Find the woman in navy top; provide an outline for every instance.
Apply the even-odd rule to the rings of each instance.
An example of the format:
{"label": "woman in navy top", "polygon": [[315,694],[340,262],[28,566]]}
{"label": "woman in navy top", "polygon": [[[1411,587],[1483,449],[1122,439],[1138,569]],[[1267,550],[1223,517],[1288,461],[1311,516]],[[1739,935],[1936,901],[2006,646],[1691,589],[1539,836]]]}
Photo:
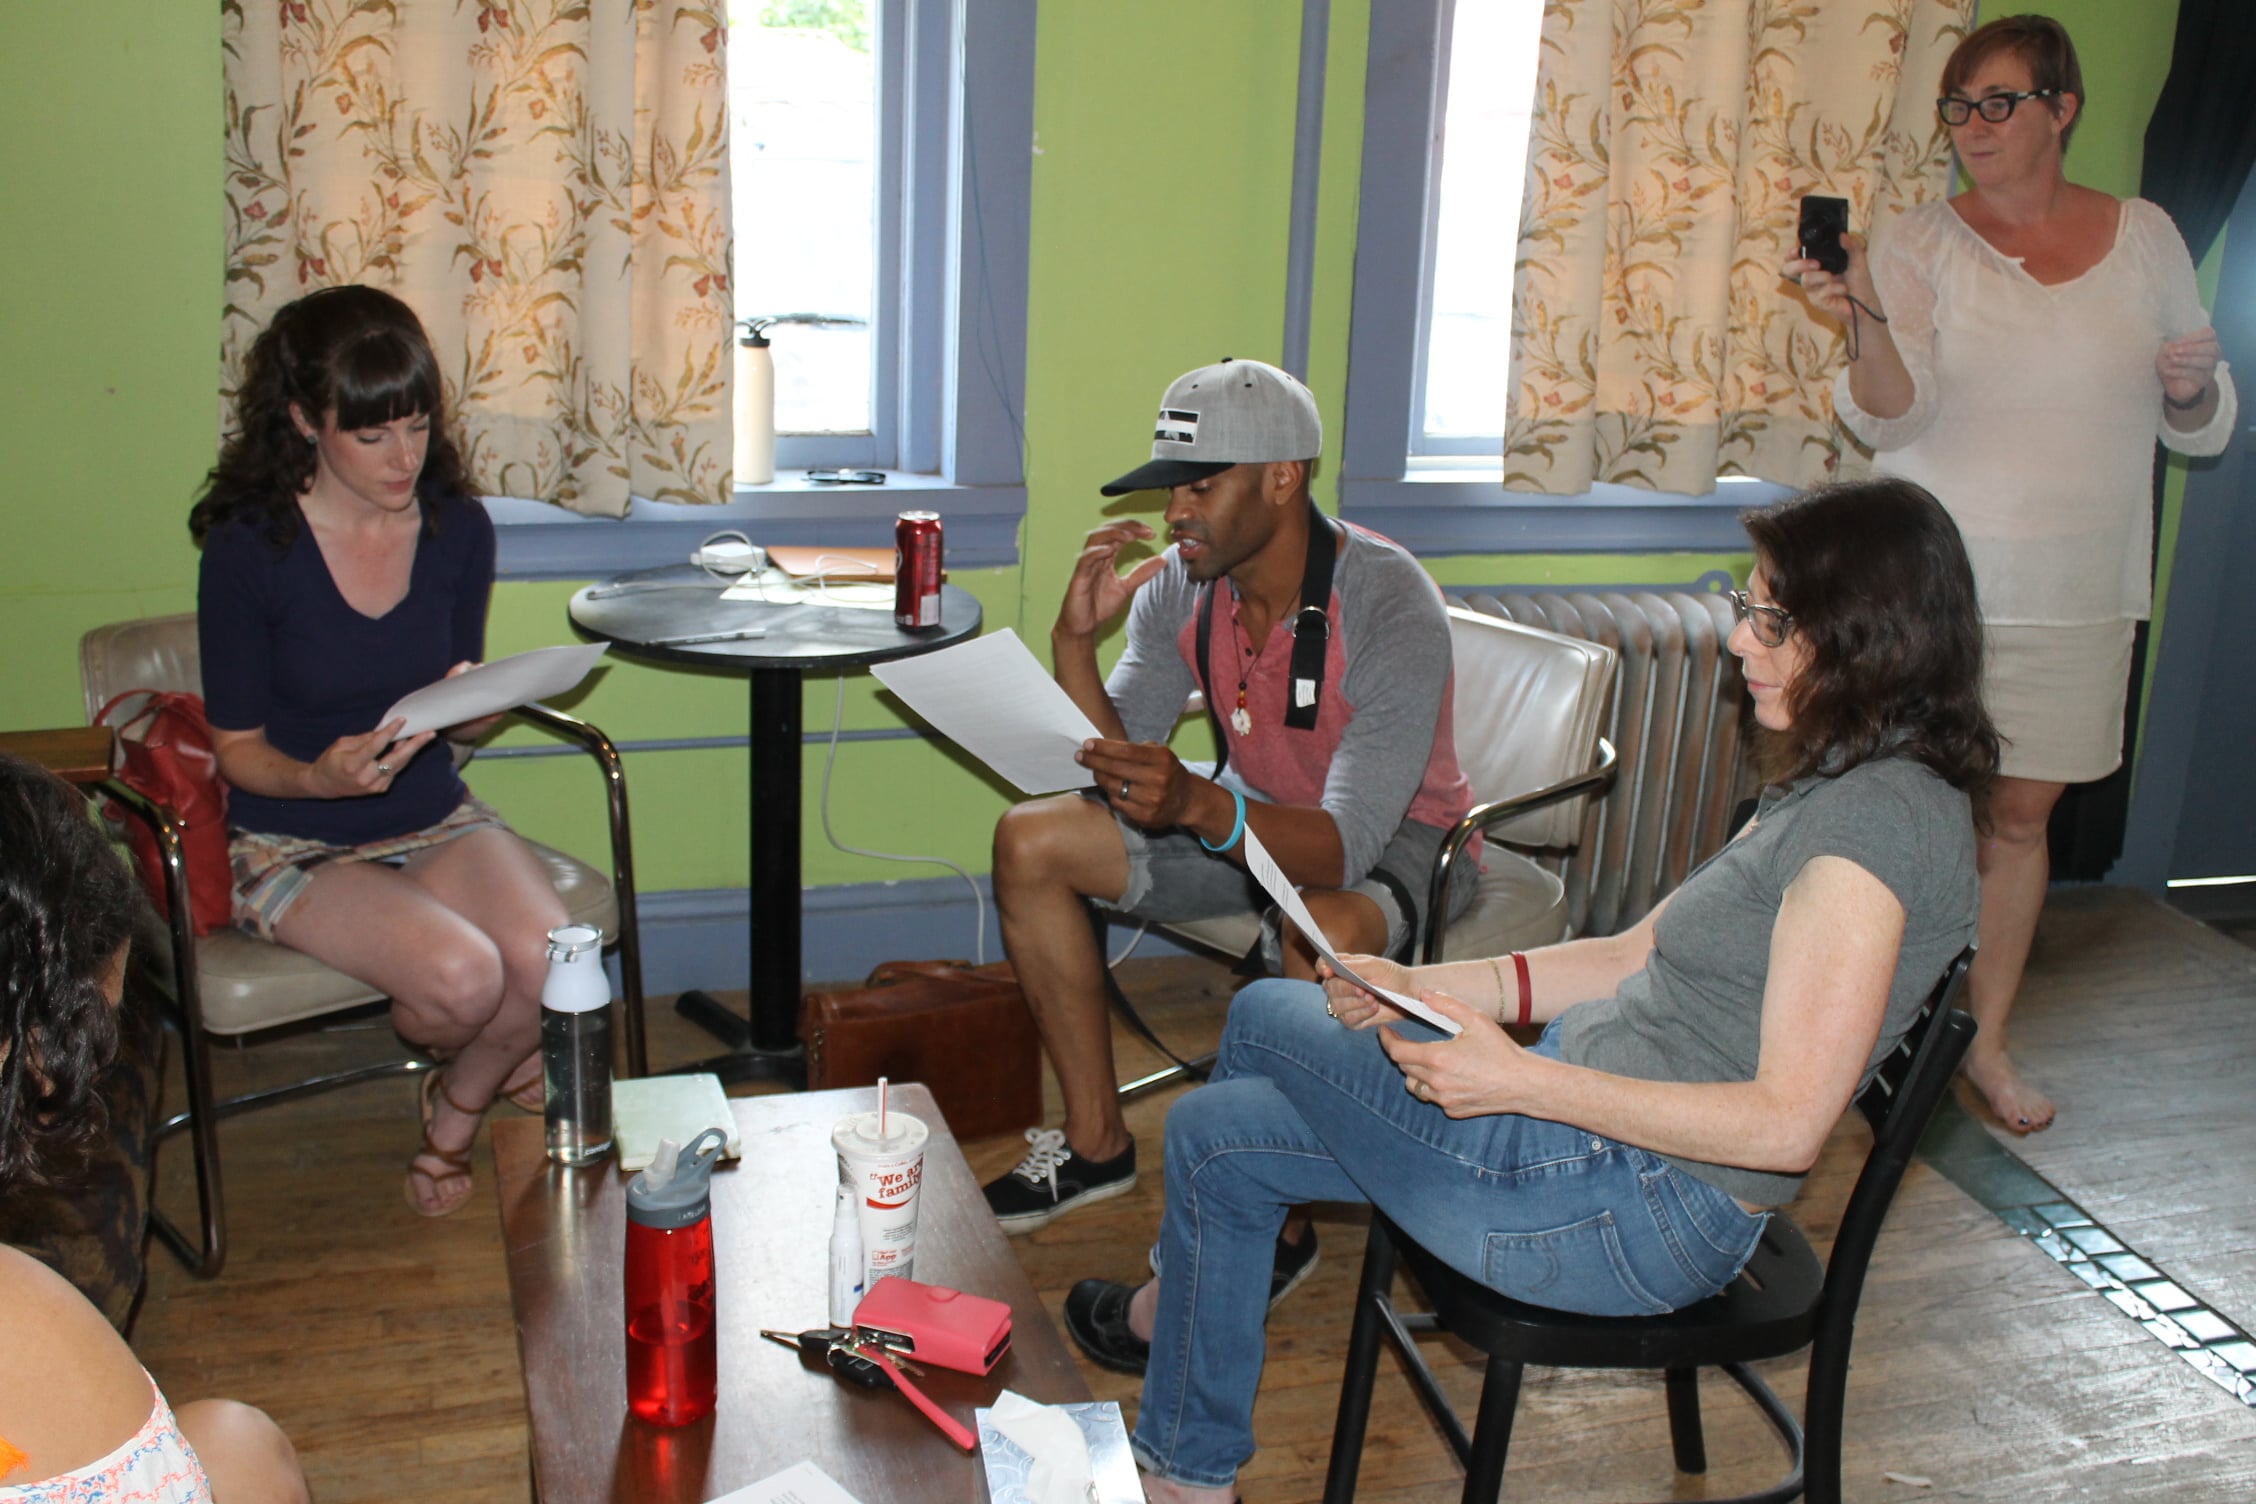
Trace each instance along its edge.
{"label": "woman in navy top", "polygon": [[[424,1079],[422,1147],[409,1164],[406,1198],[424,1216],[451,1213],[470,1196],[469,1154],[482,1114],[497,1094],[539,1091],[538,1014],[546,934],[567,917],[535,853],[467,790],[432,732],[394,741],[403,722],[377,720],[399,697],[480,660],[495,557],[491,521],[468,493],[461,456],[447,434],[438,364],[416,316],[399,300],[367,286],[318,291],[283,308],[250,350],[235,423],[190,522],[202,549],[199,624],[204,690],[221,772],[228,783],[237,926],[300,950],[388,994],[397,1032],[449,1061]],[[449,727],[446,737],[468,741],[491,722]]]}

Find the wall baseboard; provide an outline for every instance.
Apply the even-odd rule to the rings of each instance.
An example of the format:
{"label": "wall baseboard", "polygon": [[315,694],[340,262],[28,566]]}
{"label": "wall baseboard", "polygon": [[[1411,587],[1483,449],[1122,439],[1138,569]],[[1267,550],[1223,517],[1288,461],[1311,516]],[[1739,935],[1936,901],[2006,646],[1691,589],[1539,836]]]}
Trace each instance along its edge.
{"label": "wall baseboard", "polygon": [[[803,979],[809,983],[858,982],[877,964],[891,959],[975,957],[976,908],[962,879],[946,877],[875,883],[830,885],[803,890]],[[749,897],[747,888],[662,890],[639,895],[646,994],[665,995],[689,988],[743,989],[750,966]],[[990,962],[1004,957],[987,880],[978,879],[985,916],[986,957]],[[1145,935],[1135,951],[1139,957],[1193,953],[1155,932]],[[1119,953],[1132,931],[1116,926],[1113,951]]]}

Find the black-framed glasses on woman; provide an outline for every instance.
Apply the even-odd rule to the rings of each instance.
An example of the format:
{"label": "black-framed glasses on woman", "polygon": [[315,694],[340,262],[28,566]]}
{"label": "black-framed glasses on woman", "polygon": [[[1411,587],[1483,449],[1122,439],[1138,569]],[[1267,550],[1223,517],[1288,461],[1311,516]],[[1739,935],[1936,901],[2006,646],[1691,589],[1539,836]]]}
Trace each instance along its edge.
{"label": "black-framed glasses on woman", "polygon": [[1976,101],[1956,96],[1947,96],[1936,100],[1937,114],[1946,125],[1955,127],[1966,124],[1974,113],[1979,113],[1988,123],[2001,124],[2010,119],[2020,101],[2051,99],[2059,96],[2062,91],[2057,89],[1992,93]]}
{"label": "black-framed glasses on woman", "polygon": [[1794,618],[1790,613],[1776,606],[1754,603],[1744,591],[1733,590],[1726,592],[1736,620],[1748,623],[1752,634],[1758,643],[1767,648],[1779,648],[1787,641],[1793,630]]}

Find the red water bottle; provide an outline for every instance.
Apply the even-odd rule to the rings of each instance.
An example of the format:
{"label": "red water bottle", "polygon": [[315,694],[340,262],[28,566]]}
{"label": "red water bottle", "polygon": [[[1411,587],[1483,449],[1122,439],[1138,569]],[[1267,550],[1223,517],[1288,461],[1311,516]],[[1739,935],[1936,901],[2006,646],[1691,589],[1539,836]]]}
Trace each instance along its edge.
{"label": "red water bottle", "polygon": [[629,1183],[624,1267],[628,1409],[639,1419],[665,1426],[688,1425],[712,1413],[716,1404],[717,1368],[715,1264],[710,1211],[709,1176],[726,1139],[719,1129],[707,1129],[685,1148],[663,1140],[652,1163]]}

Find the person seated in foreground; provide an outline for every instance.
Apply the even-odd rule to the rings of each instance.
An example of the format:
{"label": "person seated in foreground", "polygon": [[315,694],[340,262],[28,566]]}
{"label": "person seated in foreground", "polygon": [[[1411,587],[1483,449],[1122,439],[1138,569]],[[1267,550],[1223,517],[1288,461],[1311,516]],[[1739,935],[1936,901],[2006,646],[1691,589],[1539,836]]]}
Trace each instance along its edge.
{"label": "person seated in foreground", "polygon": [[[1350,957],[1373,983],[1417,996],[1463,1027],[1455,1038],[1405,1018],[1345,980],[1257,982],[1235,999],[1212,1082],[1177,1102],[1166,1125],[1166,1195],[1157,1279],[1136,1290],[1092,1278],[1068,1294],[1067,1329],[1086,1353],[1109,1366],[1149,1363],[1133,1443],[1153,1504],[1227,1499],[1254,1446],[1252,1413],[1263,1361],[1263,1259],[1287,1207],[1314,1201],[1370,1202],[1448,1265],[1513,1299],[1591,1315],[1647,1315],[1690,1305],[1724,1289],[1752,1253],[1770,1208],[1789,1202],[1850,1099],[1904,1033],[1950,960],[1974,938],[1978,905],[1974,811],[1995,772],[1999,744],[1981,699],[1982,632],[1967,554],[1946,511],[1916,484],[1890,480],[1826,487],[1745,517],[1756,560],[1728,645],[1744,664],[1767,783],[1754,820],[1633,929],[1511,957],[1414,968]],[[1503,1030],[1509,1022],[1543,1024],[1540,1042],[1524,1049]]]}
{"label": "person seated in foreground", "polygon": [[444,741],[474,741],[494,717],[394,741],[404,722],[377,723],[399,698],[482,659],[495,562],[494,526],[474,497],[448,424],[438,363],[415,313],[387,292],[359,285],[314,291],[280,309],[249,350],[233,426],[189,523],[201,547],[198,624],[204,692],[220,771],[228,784],[233,923],[242,931],[301,951],[385,994],[397,1033],[447,1062],[422,1076],[422,1140],[406,1169],[404,1198],[420,1216],[450,1215],[471,1197],[471,1151],[483,1115],[498,1094],[536,1113],[544,1102],[537,1045],[546,935],[567,917],[537,853],[464,785]]}
{"label": "person seated in foreground", "polygon": [[[130,927],[137,894],[129,873],[90,821],[84,800],[60,780],[18,759],[0,754],[0,1198],[65,1178],[106,1129],[96,1081],[115,1049]],[[288,1504],[308,1497],[296,1455],[285,1435],[261,1411],[229,1400],[201,1400],[173,1410],[106,1319],[64,1279],[22,1251],[0,1247],[0,1502],[128,1498],[166,1504]]]}
{"label": "person seated in foreground", "polygon": [[[1165,489],[1169,549],[1119,572],[1119,555],[1156,535],[1144,521],[1119,517],[1088,534],[1051,635],[1055,677],[1101,733],[1078,754],[1097,787],[1015,806],[997,823],[992,877],[1003,938],[1064,1094],[1064,1129],[1031,1130],[1032,1154],[985,1191],[1006,1232],[1029,1233],[1070,1209],[1128,1191],[1136,1182],[1135,1147],[1117,1100],[1103,955],[1085,903],[1137,920],[1166,923],[1265,910],[1263,954],[1270,971],[1312,978],[1315,954],[1281,922],[1246,869],[1246,833],[1254,832],[1336,946],[1383,953],[1405,950],[1422,926],[1430,865],[1447,829],[1471,804],[1452,741],[1450,633],[1441,593],[1408,552],[1372,532],[1329,522],[1309,499],[1310,462],[1321,452],[1322,424],[1312,395],[1290,374],[1255,360],[1226,360],[1179,377],[1163,395],[1149,463],[1101,488],[1104,496]],[[1223,755],[1215,777],[1194,774],[1163,744],[1194,690],[1204,690]],[[1277,1298],[1312,1266],[1316,1246],[1303,1218],[1274,1250]],[[1126,646],[1109,676],[1099,675],[1095,637],[1126,610]],[[1462,863],[1451,912],[1470,902],[1477,862]]]}

